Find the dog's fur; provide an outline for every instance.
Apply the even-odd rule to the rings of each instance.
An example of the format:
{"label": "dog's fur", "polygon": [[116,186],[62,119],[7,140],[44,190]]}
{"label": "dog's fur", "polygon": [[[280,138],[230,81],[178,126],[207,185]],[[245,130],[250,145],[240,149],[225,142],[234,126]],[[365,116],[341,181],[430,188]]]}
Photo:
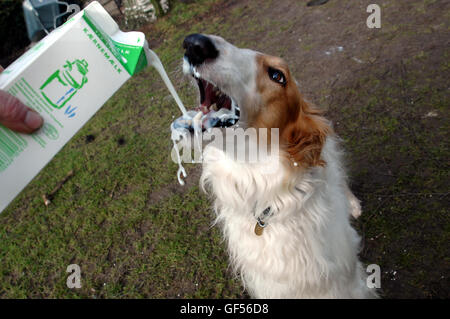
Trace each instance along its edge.
{"label": "dog's fur", "polygon": [[[239,49],[217,36],[208,35],[219,52],[218,58],[204,62],[196,68],[196,73],[234,99],[240,108],[239,127],[278,128],[280,139],[280,154],[272,162],[258,163],[241,163],[233,160],[222,151],[210,145],[205,148],[201,184],[204,189],[210,190],[215,199],[216,222],[222,227],[232,264],[252,297],[261,298],[360,298],[375,297],[376,293],[366,285],[366,274],[357,256],[361,239],[350,224],[350,216],[358,217],[360,213],[360,203],[347,187],[346,175],[342,166],[339,142],[328,121],[313,107],[304,100],[285,62],[281,59],[245,49]],[[267,206],[275,210],[261,236],[257,236],[254,231],[257,217]],[[272,80],[268,75],[269,68],[281,71],[285,77],[284,85]]]}

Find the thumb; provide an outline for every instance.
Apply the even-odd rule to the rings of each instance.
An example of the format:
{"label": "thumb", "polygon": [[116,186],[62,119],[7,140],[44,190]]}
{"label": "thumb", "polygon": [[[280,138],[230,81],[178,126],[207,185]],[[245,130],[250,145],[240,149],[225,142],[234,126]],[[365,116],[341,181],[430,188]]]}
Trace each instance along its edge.
{"label": "thumb", "polygon": [[39,114],[30,108],[26,106],[19,100],[13,96],[4,91],[0,90],[0,124],[1,124],[12,130],[23,133],[31,133],[35,131],[41,127],[43,123],[43,120]]}

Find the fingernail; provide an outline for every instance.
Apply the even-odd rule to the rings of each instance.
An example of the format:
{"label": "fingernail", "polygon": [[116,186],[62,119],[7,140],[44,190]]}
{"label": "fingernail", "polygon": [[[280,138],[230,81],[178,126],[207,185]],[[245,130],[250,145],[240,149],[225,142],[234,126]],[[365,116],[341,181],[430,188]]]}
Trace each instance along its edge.
{"label": "fingernail", "polygon": [[34,130],[39,128],[42,126],[43,122],[43,120],[39,114],[33,111],[28,111],[25,118],[24,123],[30,128]]}

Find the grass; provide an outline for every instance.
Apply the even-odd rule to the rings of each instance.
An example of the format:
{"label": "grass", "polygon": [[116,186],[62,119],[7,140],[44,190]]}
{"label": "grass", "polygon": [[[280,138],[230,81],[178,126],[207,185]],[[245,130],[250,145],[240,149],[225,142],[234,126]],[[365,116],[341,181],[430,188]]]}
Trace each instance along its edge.
{"label": "grass", "polygon": [[[80,131],[0,216],[0,296],[4,298],[44,297],[57,298],[88,298],[106,297],[110,298],[221,297],[242,297],[242,289],[228,272],[226,256],[217,230],[211,227],[212,215],[206,199],[195,186],[181,195],[167,193],[163,200],[149,202],[149,198],[169,185],[176,184],[176,165],[170,160],[171,142],[168,128],[173,118],[180,115],[156,71],[149,68],[127,82]],[[207,10],[213,3],[198,2],[187,9],[186,5],[179,3],[168,17],[159,21],[156,27],[157,32],[169,34],[164,38],[170,39],[156,51],[173,78],[174,65],[179,63],[182,53],[180,44],[186,31],[176,29],[179,24],[186,23]],[[62,188],[48,208],[43,205],[41,194],[49,192],[71,168],[76,174]],[[66,285],[66,267],[73,263],[80,265],[82,274],[82,288],[70,290]],[[178,91],[186,105],[193,105],[194,96],[186,96],[187,87]],[[96,139],[87,143],[87,135],[93,135]]]}
{"label": "grass", "polygon": [[[414,25],[393,0],[384,3],[383,27],[379,32],[365,33],[334,13],[352,10],[350,18],[361,14],[355,8],[336,2],[310,9],[316,14],[312,18],[299,2],[296,8],[279,12],[268,2],[263,5],[250,1],[199,0],[189,5],[176,1],[169,15],[141,29],[160,57],[186,106],[190,108],[197,102],[191,86],[181,75],[182,40],[188,33],[199,32],[219,34],[239,46],[246,46],[286,58],[304,90],[310,90],[312,100],[327,109],[346,150],[352,188],[363,203],[363,216],[354,224],[365,239],[361,257],[365,263],[376,263],[381,266],[384,297],[448,297],[448,247],[450,228],[448,213],[448,93],[449,50],[431,48],[443,42],[429,34],[430,25]],[[5,298],[235,298],[246,297],[239,280],[235,279],[229,269],[224,244],[217,229],[210,226],[213,218],[209,202],[197,187],[198,167],[187,165],[190,183],[183,188],[176,183],[177,165],[170,160],[171,146],[169,124],[180,114],[155,70],[148,68],[129,80],[55,157],[0,216],[0,297]],[[72,168],[75,174],[57,194],[48,209],[44,205],[40,195],[50,191]],[[81,266],[82,289],[68,289],[66,267],[74,263]],[[418,19],[425,19],[434,7],[435,1],[415,2],[409,11]],[[350,41],[333,66],[333,57],[325,57],[322,51],[343,41]],[[347,51],[358,40],[355,55],[366,63],[357,70]],[[434,34],[446,31],[441,16],[432,18]],[[345,31],[333,36],[333,20]],[[325,82],[334,77],[334,72],[341,76],[334,86]],[[294,4],[284,0],[279,2],[279,7],[292,8]],[[401,55],[394,45],[409,48]],[[427,117],[428,112],[435,112],[437,116]],[[329,30],[319,29],[329,24]]]}

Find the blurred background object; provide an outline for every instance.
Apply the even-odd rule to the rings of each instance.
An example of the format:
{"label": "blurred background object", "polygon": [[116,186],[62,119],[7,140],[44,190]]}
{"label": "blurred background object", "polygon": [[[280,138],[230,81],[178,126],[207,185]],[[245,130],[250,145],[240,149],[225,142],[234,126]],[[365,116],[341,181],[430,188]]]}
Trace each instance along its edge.
{"label": "blurred background object", "polygon": [[[2,39],[2,45],[0,48],[0,65],[6,67],[19,57],[27,50],[51,31],[65,22],[74,12],[72,5],[77,5],[81,10],[94,0],[0,0],[0,39]],[[169,0],[97,0],[118,23],[121,28],[125,31],[137,30],[145,24],[149,23],[166,14],[171,6]]]}
{"label": "blurred background object", "polygon": [[170,7],[169,0],[125,0],[124,5],[125,27],[130,30],[138,28],[144,24],[149,22],[154,21],[159,17],[164,16],[168,11]]}
{"label": "blurred background object", "polygon": [[66,9],[62,15],[59,6],[61,5],[65,5],[67,10],[69,5],[65,2],[61,2],[56,0],[25,0],[22,4],[23,11],[28,37],[31,42],[36,42],[61,24],[62,16],[68,13]]}

